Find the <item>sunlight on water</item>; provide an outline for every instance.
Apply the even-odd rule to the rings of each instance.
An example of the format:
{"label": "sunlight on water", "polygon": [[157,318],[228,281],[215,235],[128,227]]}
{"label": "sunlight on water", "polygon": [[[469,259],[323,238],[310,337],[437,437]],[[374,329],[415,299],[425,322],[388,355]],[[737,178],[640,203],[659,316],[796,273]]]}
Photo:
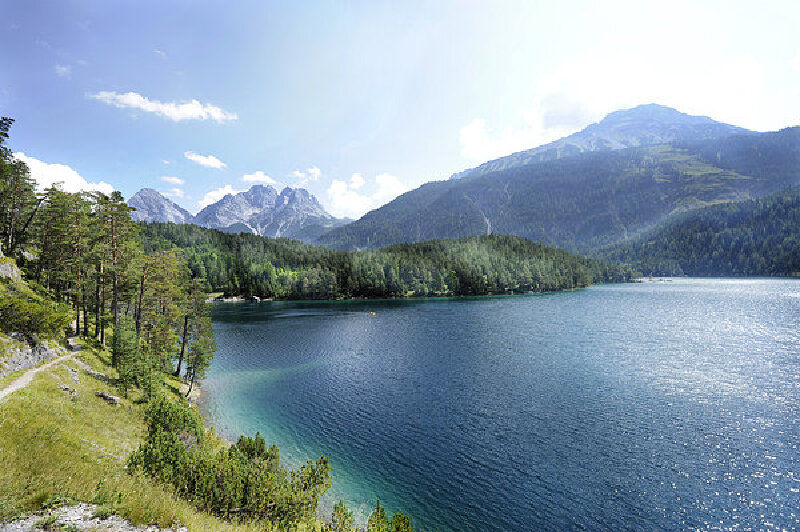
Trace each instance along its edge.
{"label": "sunlight on water", "polygon": [[280,447],[283,460],[294,466],[324,453],[331,457],[333,486],[324,501],[323,514],[341,497],[364,518],[377,496],[391,511],[404,510],[417,526],[444,531],[603,529],[788,529],[800,527],[800,426],[800,318],[799,281],[678,279],[671,282],[605,286],[562,294],[506,298],[308,303],[217,304],[214,321],[219,349],[204,388],[206,410],[216,427],[229,438],[259,430]]}

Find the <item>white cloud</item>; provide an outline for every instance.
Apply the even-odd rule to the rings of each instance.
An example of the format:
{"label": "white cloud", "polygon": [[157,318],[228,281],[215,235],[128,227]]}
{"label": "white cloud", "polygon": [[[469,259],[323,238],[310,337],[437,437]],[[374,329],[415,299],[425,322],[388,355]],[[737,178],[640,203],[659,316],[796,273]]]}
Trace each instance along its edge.
{"label": "white cloud", "polygon": [[198,203],[201,209],[209,205],[218,201],[228,194],[235,194],[245,191],[243,190],[237,190],[233,188],[231,184],[224,185],[226,186],[208,192],[204,196]]}
{"label": "white cloud", "polygon": [[161,162],[166,165],[169,165],[171,161],[164,159],[163,158]]}
{"label": "white cloud", "polygon": [[187,150],[184,154],[187,159],[201,165],[205,167],[218,169],[226,167],[227,165],[216,157],[212,155],[203,156],[196,153]]}
{"label": "white cloud", "polygon": [[271,185],[276,185],[277,181],[264,173],[263,171],[258,171],[251,174],[247,174],[243,175],[242,180],[248,182],[258,182],[265,183]]}
{"label": "white cloud", "polygon": [[349,188],[354,189],[352,190],[357,190],[363,187],[366,182],[360,173],[354,173],[351,177]]}
{"label": "white cloud", "polygon": [[[459,131],[461,155],[471,163],[477,163],[543,144],[579,130],[613,111],[647,103],[657,103],[673,107],[685,113],[709,116],[716,120],[758,130],[772,130],[787,126],[785,117],[796,115],[798,107],[786,109],[786,99],[776,98],[767,64],[751,53],[737,52],[715,40],[713,34],[694,30],[706,16],[692,16],[695,8],[689,5],[675,12],[658,10],[650,3],[640,3],[645,11],[653,8],[652,16],[669,19],[658,26],[640,24],[624,34],[611,34],[585,51],[559,62],[557,67],[540,76],[532,87],[527,105],[518,109],[515,117],[505,117],[498,122],[488,120],[486,116],[472,116]],[[605,3],[597,3],[598,25],[604,20]],[[800,49],[790,63],[800,72]],[[675,39],[670,33],[677,27],[684,28],[681,39]],[[730,90],[733,79],[737,90]]]}
{"label": "white cloud", "polygon": [[119,108],[129,108],[142,110],[175,121],[189,120],[193,119],[200,120],[214,120],[219,123],[230,120],[237,120],[239,115],[224,110],[211,104],[204,104],[194,99],[187,103],[163,102],[149,99],[135,92],[119,93],[112,91],[103,91],[88,95],[89,97]]}
{"label": "white cloud", "polygon": [[54,66],[54,70],[57,75],[64,78],[71,78],[71,66],[67,65],[62,65],[58,64]]}
{"label": "white cloud", "polygon": [[186,182],[182,179],[174,176],[163,176],[159,179],[167,183],[178,185],[182,185]]}
{"label": "white cloud", "polygon": [[173,197],[182,198],[184,197],[184,193],[183,189],[176,187],[172,188],[167,191],[163,192],[161,192],[161,194],[167,197]]}
{"label": "white cloud", "polygon": [[314,182],[318,180],[321,175],[321,171],[317,166],[312,166],[304,171],[298,170],[294,171],[289,175],[297,180],[296,186],[300,187],[305,185],[310,182]]}
{"label": "white cloud", "polygon": [[17,152],[13,155],[18,159],[26,163],[30,171],[32,178],[36,181],[38,190],[43,190],[57,183],[62,183],[62,189],[68,192],[91,191],[98,191],[106,194],[110,194],[115,190],[113,186],[103,181],[96,183],[89,183],[73,169],[67,165],[55,163],[47,163],[32,157],[26,155],[22,152]]}
{"label": "white cloud", "polygon": [[154,49],[153,52],[157,55],[163,59],[166,59],[167,57],[167,53],[159,49]]}
{"label": "white cloud", "polygon": [[367,184],[366,180],[358,172],[351,176],[349,183],[342,180],[334,180],[327,190],[328,205],[330,213],[338,217],[359,218],[367,212],[386,203],[411,188],[404,184],[396,177],[386,173],[376,176],[374,180],[373,192],[369,194],[360,193],[359,190]]}

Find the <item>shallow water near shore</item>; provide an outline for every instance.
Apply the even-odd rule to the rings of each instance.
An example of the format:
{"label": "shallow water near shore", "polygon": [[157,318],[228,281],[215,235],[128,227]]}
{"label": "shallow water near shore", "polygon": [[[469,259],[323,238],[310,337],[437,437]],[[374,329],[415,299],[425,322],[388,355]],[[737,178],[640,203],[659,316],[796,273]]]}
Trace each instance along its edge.
{"label": "shallow water near shore", "polygon": [[340,497],[365,518],[377,496],[390,511],[404,510],[418,529],[448,531],[560,530],[569,529],[641,530],[701,528],[780,529],[800,526],[800,281],[785,279],[676,279],[671,282],[600,286],[578,291],[537,296],[380,301],[215,303],[213,315],[218,351],[203,388],[206,417],[227,438],[258,431],[280,447],[283,460],[292,465],[327,454],[331,459],[333,486],[324,501],[323,513]]}

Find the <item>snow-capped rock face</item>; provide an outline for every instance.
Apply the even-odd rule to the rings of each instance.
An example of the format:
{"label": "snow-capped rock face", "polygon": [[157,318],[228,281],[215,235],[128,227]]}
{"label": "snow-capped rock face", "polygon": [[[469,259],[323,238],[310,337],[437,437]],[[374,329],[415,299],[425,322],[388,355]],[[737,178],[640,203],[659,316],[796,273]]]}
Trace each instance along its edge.
{"label": "snow-capped rock face", "polygon": [[[138,221],[155,221],[181,223],[192,223],[202,226],[232,232],[248,231],[261,236],[297,238],[306,241],[312,241],[328,229],[342,225],[348,221],[335,218],[326,211],[314,196],[304,189],[285,188],[279,193],[270,185],[255,185],[246,191],[227,195],[217,202],[209,205],[193,216],[151,189],[143,189],[129,201],[129,205],[137,207],[142,206],[142,214],[135,218]],[[186,213],[188,218],[180,219],[167,204]]]}
{"label": "snow-capped rock face", "polygon": [[194,223],[194,217],[187,211],[165,197],[154,189],[148,188],[143,188],[128,200],[128,205],[136,209],[132,214],[132,220],[144,222]]}

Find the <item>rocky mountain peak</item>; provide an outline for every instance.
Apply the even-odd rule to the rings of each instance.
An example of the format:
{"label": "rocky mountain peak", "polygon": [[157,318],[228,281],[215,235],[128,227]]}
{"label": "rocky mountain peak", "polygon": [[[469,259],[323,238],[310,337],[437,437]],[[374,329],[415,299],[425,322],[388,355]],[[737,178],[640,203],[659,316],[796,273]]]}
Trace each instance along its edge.
{"label": "rocky mountain peak", "polygon": [[550,143],[489,161],[477,167],[454,174],[450,179],[473,178],[493,172],[527,165],[535,162],[558,159],[592,151],[606,151],[683,141],[710,140],[742,133],[750,133],[746,129],[718,122],[706,116],[695,116],[683,113],[673,108],[657,104],[651,103],[609,113],[600,121],[590,125],[578,132]]}
{"label": "rocky mountain peak", "polygon": [[141,222],[161,222],[184,223],[193,223],[194,219],[193,215],[167,198],[157,191],[151,188],[143,188],[128,200],[128,205],[135,209],[132,214],[133,220]]}
{"label": "rocky mountain peak", "polygon": [[[245,191],[226,195],[218,201],[205,207],[194,217],[153,189],[141,189],[128,203],[137,209],[134,219],[138,221],[171,221],[177,223],[194,223],[201,226],[234,232],[248,231],[258,235],[274,237],[284,236],[310,241],[329,228],[340,226],[348,220],[338,220],[326,211],[314,195],[304,189],[286,187],[279,193],[273,186],[257,184]],[[174,213],[178,208],[185,213],[184,220]]]}

